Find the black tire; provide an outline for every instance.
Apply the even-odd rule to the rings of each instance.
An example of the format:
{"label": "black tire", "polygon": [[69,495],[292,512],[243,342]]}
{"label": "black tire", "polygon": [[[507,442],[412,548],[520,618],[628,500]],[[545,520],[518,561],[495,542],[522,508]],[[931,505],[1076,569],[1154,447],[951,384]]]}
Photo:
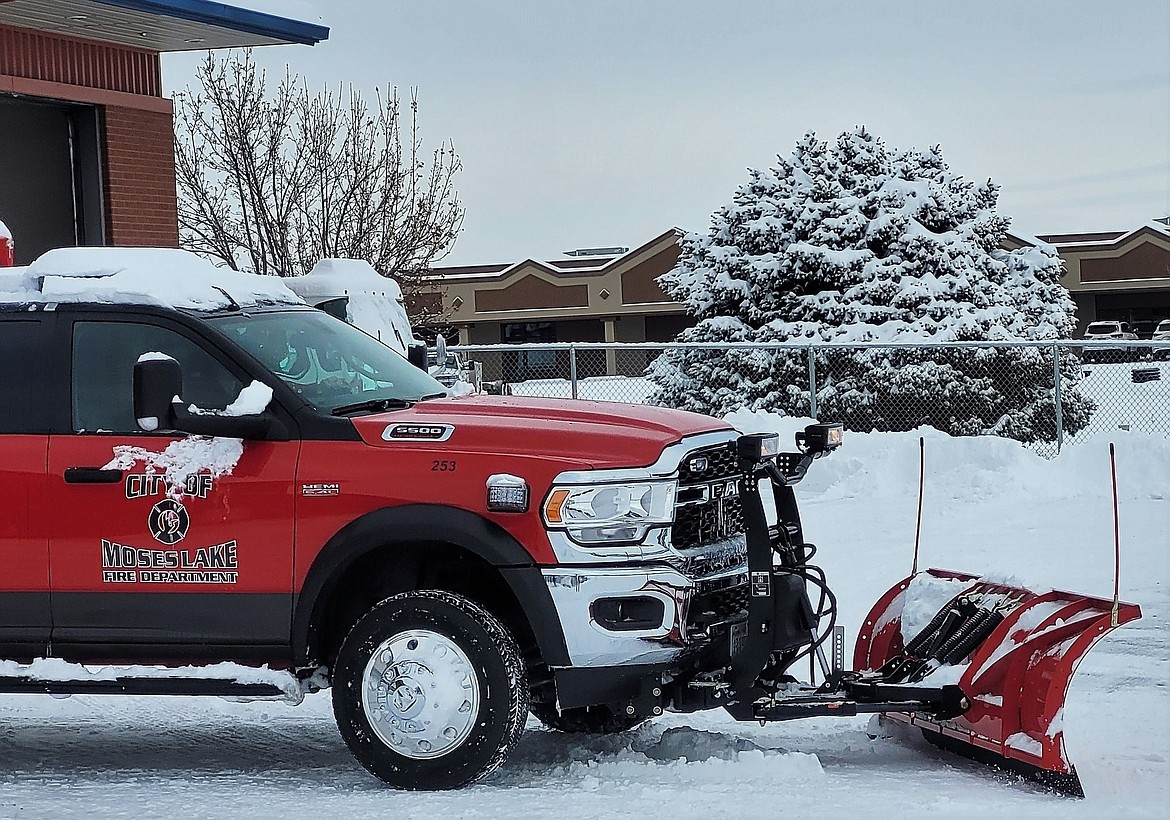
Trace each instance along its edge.
{"label": "black tire", "polygon": [[[500,766],[523,732],[530,704],[525,666],[514,637],[494,615],[470,600],[445,591],[415,591],[394,596],[377,604],[357,622],[341,646],[332,675],[332,699],[336,721],[346,745],[366,769],[393,787],[420,790],[459,788],[484,777]],[[419,759],[397,751],[379,735],[363,705],[362,682],[375,651],[397,636],[420,630],[439,636],[458,647],[475,672],[479,702],[478,713],[470,723],[470,734],[441,756]],[[383,731],[390,731],[385,719],[378,721]],[[426,706],[426,694],[416,700]]]}
{"label": "black tire", "polygon": [[533,715],[547,727],[560,732],[580,734],[617,734],[631,730],[646,721],[646,717],[621,714],[604,705],[573,708],[558,712],[554,704],[542,703],[533,703],[531,709]]}

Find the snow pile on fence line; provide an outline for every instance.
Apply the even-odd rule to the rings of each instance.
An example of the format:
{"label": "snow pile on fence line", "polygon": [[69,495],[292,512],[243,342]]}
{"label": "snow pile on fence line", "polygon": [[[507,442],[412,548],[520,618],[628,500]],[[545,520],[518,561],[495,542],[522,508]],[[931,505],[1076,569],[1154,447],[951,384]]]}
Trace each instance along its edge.
{"label": "snow pile on fence line", "polygon": [[145,304],[201,311],[280,304],[303,304],[302,300],[285,286],[279,278],[239,272],[216,266],[200,256],[178,249],[84,247],[50,250],[19,272],[0,275],[0,302],[24,304],[49,303]]}
{"label": "snow pile on fence line", "polygon": [[[819,459],[800,486],[803,493],[814,493],[826,499],[891,498],[917,490],[919,475],[919,438],[924,438],[927,491],[932,497],[951,500],[1008,496],[1027,497],[1035,500],[1083,497],[1103,497],[1109,495],[1109,443],[1115,443],[1119,468],[1118,482],[1120,497],[1138,499],[1170,499],[1170,440],[1161,435],[1119,430],[1082,438],[1050,460],[1020,442],[997,436],[955,437],[926,426],[913,431],[863,434],[845,433],[844,445],[830,457]],[[744,432],[779,432],[782,448],[791,448],[794,433],[814,420],[743,410],[726,415],[726,420]]]}

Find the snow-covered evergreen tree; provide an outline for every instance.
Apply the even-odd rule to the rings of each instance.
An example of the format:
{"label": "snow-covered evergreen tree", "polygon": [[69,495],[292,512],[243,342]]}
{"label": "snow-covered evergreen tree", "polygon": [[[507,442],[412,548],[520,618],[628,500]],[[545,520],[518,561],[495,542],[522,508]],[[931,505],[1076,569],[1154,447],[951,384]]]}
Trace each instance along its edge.
{"label": "snow-covered evergreen tree", "polygon": [[[911,429],[924,423],[956,435],[995,433],[1024,441],[1051,440],[1055,434],[1052,348],[935,349],[899,346],[861,349],[833,346],[857,342],[933,342],[1068,339],[1075,326],[1075,305],[1060,281],[1062,262],[1052,247],[1043,244],[1004,250],[1009,219],[996,213],[998,189],[991,181],[978,185],[949,170],[939,149],[899,151],[860,127],[827,144],[810,132],[773,169],[754,171],[729,204],[713,214],[709,232],[684,236],[678,265],[658,280],[668,294],[683,303],[699,323],[678,337],[685,342],[791,342],[818,345],[815,359],[818,415],[860,431]],[[805,351],[710,351],[684,349],[667,352],[650,365],[656,403],[719,415],[741,407],[806,415],[809,407],[809,363]],[[1094,408],[1075,388],[1081,377],[1080,362],[1067,351],[1062,357],[1063,429],[1072,433],[1084,427]]]}

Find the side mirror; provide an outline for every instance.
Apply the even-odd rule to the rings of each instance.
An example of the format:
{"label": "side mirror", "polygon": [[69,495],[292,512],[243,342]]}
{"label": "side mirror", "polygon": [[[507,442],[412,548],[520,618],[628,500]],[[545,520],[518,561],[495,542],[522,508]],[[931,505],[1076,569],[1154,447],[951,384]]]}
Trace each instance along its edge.
{"label": "side mirror", "polygon": [[133,403],[135,417],[140,428],[149,432],[161,429],[175,429],[172,406],[174,399],[182,395],[182,374],[179,362],[164,354],[144,354],[135,365],[133,371]]}
{"label": "side mirror", "polygon": [[436,353],[436,365],[441,368],[447,364],[449,354],[448,353],[445,339],[440,333],[436,337],[436,343],[435,347]]}
{"label": "side mirror", "polygon": [[182,373],[180,364],[170,356],[146,354],[135,364],[133,374],[134,410],[139,426],[145,431],[175,430],[195,435],[244,439],[262,439],[268,436],[274,421],[274,415],[268,410],[256,415],[229,416],[216,413],[192,413],[182,401]]}
{"label": "side mirror", "polygon": [[411,343],[407,349],[407,360],[414,366],[424,372],[428,372],[428,353],[426,345],[421,343]]}

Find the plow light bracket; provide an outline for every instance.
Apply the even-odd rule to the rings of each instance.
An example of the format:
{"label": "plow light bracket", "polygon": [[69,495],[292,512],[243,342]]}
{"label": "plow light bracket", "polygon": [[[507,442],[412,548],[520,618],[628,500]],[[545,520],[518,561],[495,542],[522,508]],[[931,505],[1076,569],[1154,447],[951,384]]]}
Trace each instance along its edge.
{"label": "plow light bracket", "polygon": [[840,446],[843,442],[843,423],[825,423],[808,425],[803,432],[796,432],[795,437],[797,446],[804,452],[815,456],[830,452]]}
{"label": "plow light bracket", "polygon": [[741,435],[737,440],[737,454],[741,460],[756,464],[768,459],[776,457],[779,452],[779,435],[775,433],[755,433]]}

